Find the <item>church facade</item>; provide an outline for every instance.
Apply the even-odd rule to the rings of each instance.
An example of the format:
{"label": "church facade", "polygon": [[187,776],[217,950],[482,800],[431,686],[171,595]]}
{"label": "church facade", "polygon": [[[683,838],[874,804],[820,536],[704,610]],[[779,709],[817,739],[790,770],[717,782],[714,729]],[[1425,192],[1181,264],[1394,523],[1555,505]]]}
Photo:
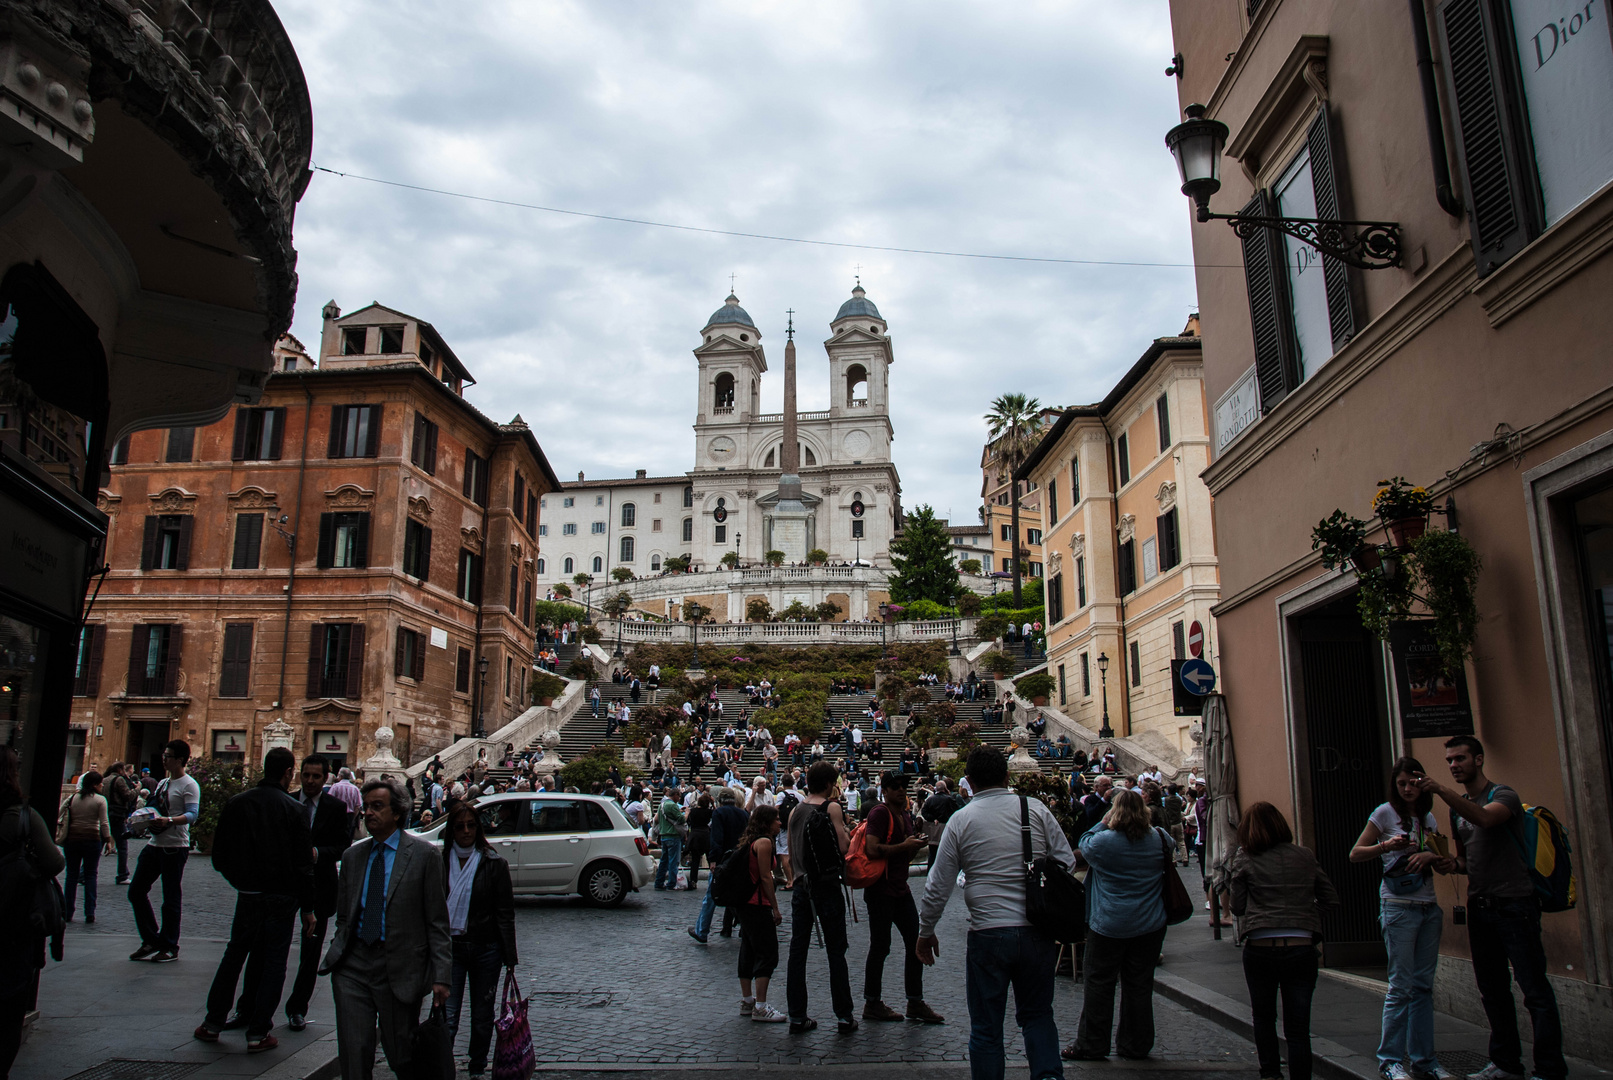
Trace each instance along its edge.
{"label": "church facade", "polygon": [[[589,573],[601,584],[619,566],[641,577],[660,573],[667,557],[689,556],[697,570],[718,570],[725,554],[735,553],[743,564],[760,564],[769,550],[784,551],[787,562],[801,562],[813,548],[826,552],[830,561],[889,566],[889,550],[900,516],[900,482],[891,454],[894,432],[889,413],[889,372],[894,359],[887,323],[859,285],[837,311],[824,344],[830,403],[827,410],[798,412],[789,372],[783,413],[760,412],[762,380],[769,370],[761,331],[733,294],[707,321],[694,352],[699,386],[692,467],[682,474],[590,481],[580,477],[547,496],[538,575],[540,584],[569,583],[576,573]],[[780,506],[780,486],[790,463],[801,481],[798,498],[791,487]],[[795,455],[785,453],[786,427],[795,427]]]}

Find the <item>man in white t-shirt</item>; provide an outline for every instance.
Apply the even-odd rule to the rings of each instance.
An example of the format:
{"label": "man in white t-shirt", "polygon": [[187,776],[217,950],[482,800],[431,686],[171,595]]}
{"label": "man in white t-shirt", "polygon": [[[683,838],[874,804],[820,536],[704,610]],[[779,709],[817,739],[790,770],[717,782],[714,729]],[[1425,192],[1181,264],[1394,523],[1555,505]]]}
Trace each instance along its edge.
{"label": "man in white t-shirt", "polygon": [[[152,837],[138,857],[128,894],[142,944],[129,959],[165,963],[177,959],[182,909],[182,879],[190,848],[189,828],[198,818],[201,793],[199,783],[185,772],[191,750],[185,741],[176,739],[165,745],[161,758],[167,773],[147,804],[157,808],[161,816],[151,820]],[[160,878],[163,890],[160,927],[149,900],[150,888]]]}

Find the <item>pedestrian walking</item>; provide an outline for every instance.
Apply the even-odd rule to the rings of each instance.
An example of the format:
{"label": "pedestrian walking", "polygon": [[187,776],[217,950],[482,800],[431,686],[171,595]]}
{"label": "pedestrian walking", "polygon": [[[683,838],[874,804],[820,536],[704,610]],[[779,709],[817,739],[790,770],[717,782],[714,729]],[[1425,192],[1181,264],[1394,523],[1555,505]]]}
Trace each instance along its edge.
{"label": "pedestrian walking", "polygon": [[921,910],[917,956],[922,964],[933,965],[941,949],[934,930],[962,872],[967,881],[964,899],[969,912],[966,964],[966,992],[971,1024],[969,1051],[972,1080],[1003,1080],[1005,1069],[1003,1030],[1009,988],[1013,989],[1017,1022],[1021,1029],[1032,1080],[1064,1077],[1052,1004],[1057,943],[1028,923],[1021,823],[1022,806],[1030,821],[1034,857],[1049,856],[1072,870],[1075,860],[1067,839],[1049,809],[1037,798],[1022,803],[1007,786],[1007,760],[997,748],[982,745],[969,752],[965,767],[972,798],[947,821],[933,871],[928,875]]}
{"label": "pedestrian walking", "polygon": [[108,802],[109,826],[117,856],[115,884],[125,884],[129,881],[128,850],[128,837],[125,831],[125,823],[128,815],[138,808],[138,786],[133,778],[133,765],[116,761],[110,769],[104,782],[104,793]]}
{"label": "pedestrian walking", "polygon": [[[148,806],[156,807],[159,815],[148,822],[152,837],[138,857],[128,894],[141,944],[129,957],[135,961],[170,962],[178,958],[182,905],[182,880],[190,849],[189,827],[196,822],[200,807],[200,784],[186,773],[191,747],[184,741],[175,739],[165,745],[161,757],[166,774],[148,799]],[[161,922],[160,926],[149,900],[150,888],[160,879],[162,886]]]}
{"label": "pedestrian walking", "polygon": [[806,773],[807,794],[790,813],[788,843],[791,854],[792,900],[790,949],[787,966],[787,1003],[791,1034],[802,1034],[815,1029],[818,1023],[809,1016],[806,966],[816,919],[822,938],[829,970],[831,1003],[841,1035],[857,1030],[846,955],[848,948],[843,862],[851,840],[843,807],[839,801],[839,775],[832,762],[814,761]]}
{"label": "pedestrian walking", "polygon": [[1291,830],[1281,812],[1269,802],[1258,802],[1247,808],[1237,830],[1238,847],[1231,864],[1232,911],[1241,917],[1244,973],[1251,1001],[1253,1031],[1261,1077],[1279,1080],[1283,1077],[1277,1032],[1277,1007],[1280,996],[1290,1080],[1310,1080],[1313,1071],[1310,1038],[1311,1003],[1319,968],[1318,945],[1321,939],[1320,908],[1338,906],[1338,893],[1310,850],[1294,844]]}
{"label": "pedestrian walking", "polygon": [[937,780],[934,791],[922,804],[921,809],[928,852],[926,875],[934,864],[941,838],[948,820],[960,807],[960,801],[951,793],[949,782],[945,778]]}
{"label": "pedestrian walking", "polygon": [[905,1016],[882,1001],[883,969],[891,948],[892,927],[900,933],[903,943],[906,1019],[935,1024],[944,1023],[944,1018],[925,1003],[923,993],[923,966],[917,958],[918,912],[908,881],[911,860],[927,843],[915,828],[908,798],[908,776],[896,771],[886,771],[881,778],[881,801],[870,808],[865,824],[865,848],[869,860],[885,860],[886,872],[876,884],[866,887],[863,894],[868,919],[869,947],[865,968],[863,1020],[902,1021]]}
{"label": "pedestrian walking", "polygon": [[1515,789],[1487,778],[1484,768],[1484,750],[1478,738],[1463,734],[1445,742],[1447,765],[1457,786],[1452,788],[1425,777],[1420,785],[1447,804],[1456,845],[1453,872],[1466,875],[1469,915],[1467,927],[1473,969],[1490,1028],[1489,1063],[1469,1080],[1522,1080],[1524,1069],[1511,982],[1517,982],[1531,1017],[1534,1040],[1534,1076],[1542,1080],[1563,1080],[1567,1076],[1560,1015],[1547,972],[1540,928],[1541,912],[1534,886],[1522,857],[1518,827],[1524,808]]}
{"label": "pedestrian walking", "polygon": [[681,865],[684,835],[687,831],[686,818],[681,806],[681,791],[675,786],[665,792],[659,806],[656,817],[656,828],[661,850],[661,856],[653,886],[658,890],[676,889],[678,872]]}
{"label": "pedestrian walking", "polygon": [[[724,786],[718,792],[716,809],[713,815],[710,828],[710,862],[714,872],[708,876],[708,887],[694,926],[688,930],[689,935],[700,944],[706,944],[717,906],[711,885],[715,877],[715,870],[736,847],[748,824],[748,814],[737,805],[739,796],[732,787]],[[731,938],[733,925],[737,915],[733,908],[725,908],[721,936]]]}
{"label": "pedestrian walking", "polygon": [[351,829],[347,808],[340,798],[323,790],[330,774],[328,759],[313,753],[305,757],[301,763],[299,804],[309,823],[314,856],[314,921],[311,929],[305,928],[301,935],[298,967],[285,1008],[290,1029],[298,1032],[306,1029],[306,1017],[316,984],[329,923],[337,908],[339,862],[350,841]]}
{"label": "pedestrian walking", "polygon": [[741,988],[741,1014],[756,1022],[777,1023],[787,1020],[786,1014],[767,1002],[770,981],[779,959],[777,927],[782,921],[782,912],[778,905],[773,876],[776,837],[779,830],[778,814],[775,806],[760,806],[752,812],[745,832],[741,835],[737,850],[748,849],[747,864],[751,886],[749,895],[737,906],[741,937],[737,971]]}
{"label": "pedestrian walking", "polygon": [[79,884],[83,885],[85,923],[94,924],[97,904],[98,868],[100,857],[113,851],[107,801],[101,793],[103,777],[92,769],[81,776],[78,790],[62,804],[56,836],[66,857],[65,897],[66,901],[66,921],[71,922],[74,916]]}
{"label": "pedestrian walking", "polygon": [[702,859],[706,861],[708,871],[714,869],[710,860],[711,828],[714,806],[711,796],[702,791],[691,808],[686,813],[686,824],[690,832],[687,843],[689,860],[689,877],[686,889],[693,891],[698,883],[698,875]]}
{"label": "pedestrian walking", "polygon": [[246,968],[243,1017],[248,1053],[274,1049],[279,1042],[271,1033],[274,1013],[281,999],[289,951],[299,910],[306,934],[314,925],[313,845],[306,815],[288,792],[297,775],[296,759],[289,749],[276,746],[265,755],[262,778],[256,786],[231,798],[220,811],[212,852],[212,864],[238,892],[230,936],[207,998],[205,1018],[193,1033],[196,1040],[214,1043],[227,1024],[242,972]]}
{"label": "pedestrian walking", "polygon": [[1123,1058],[1140,1061],[1149,1057],[1155,1038],[1152,1003],[1154,968],[1160,956],[1166,925],[1163,897],[1163,874],[1171,867],[1173,842],[1167,834],[1151,826],[1149,808],[1138,791],[1117,790],[1110,809],[1100,824],[1080,838],[1079,849],[1091,869],[1087,877],[1088,931],[1084,955],[1084,999],[1077,1039],[1062,1052],[1066,1060],[1099,1060],[1109,1057],[1117,982],[1121,997],[1118,1029],[1114,1033],[1114,1049]]}
{"label": "pedestrian walking", "polygon": [[[28,917],[29,890],[12,888],[29,868],[53,878],[66,866],[63,853],[52,840],[52,832],[46,820],[23,800],[18,755],[8,746],[0,745],[0,896],[12,897],[12,906],[0,912],[0,926],[7,927],[7,946],[0,949],[0,1078],[7,1077],[20,1047],[24,1016],[31,1006],[37,975],[44,966],[46,937],[36,931]],[[22,858],[11,858],[21,847]],[[59,948],[54,957],[61,959]]]}
{"label": "pedestrian walking", "polygon": [[349,847],[343,855],[340,872],[336,931],[323,969],[331,973],[342,1080],[371,1080],[378,1034],[390,1068],[400,1077],[408,1076],[421,1000],[429,991],[435,1004],[445,1004],[450,992],[452,960],[444,867],[432,844],[402,831],[411,809],[403,783],[390,777],[367,780],[361,789],[367,838]]}
{"label": "pedestrian walking", "polygon": [[471,1016],[467,1073],[473,1077],[486,1073],[494,1026],[495,1001],[500,970],[513,970],[518,961],[515,928],[513,884],[508,862],[499,856],[488,841],[474,806],[462,802],[451,807],[444,832],[443,855],[448,892],[448,913],[452,960],[447,1016],[451,1036],[457,1037],[468,982],[471,1004]]}

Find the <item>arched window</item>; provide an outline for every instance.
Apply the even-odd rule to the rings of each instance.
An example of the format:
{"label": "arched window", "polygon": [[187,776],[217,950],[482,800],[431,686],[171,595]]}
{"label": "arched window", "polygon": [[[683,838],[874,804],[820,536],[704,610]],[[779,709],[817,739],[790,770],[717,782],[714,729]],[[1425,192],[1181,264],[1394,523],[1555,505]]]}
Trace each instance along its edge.
{"label": "arched window", "polygon": [[563,572],[568,575],[574,573],[574,559],[571,557],[566,557],[563,562]]}
{"label": "arched window", "polygon": [[692,484],[684,488],[683,501],[684,508],[692,508],[694,504]]}
{"label": "arched window", "polygon": [[805,465],[813,466],[817,465],[817,460],[812,450],[809,446],[802,444],[801,455]]}
{"label": "arched window", "polygon": [[862,501],[863,497],[862,493],[859,491],[853,492],[852,498],[854,502],[858,502]]}
{"label": "arched window", "polygon": [[763,465],[764,468],[770,468],[774,467],[777,456],[777,451],[771,448],[768,452]]}
{"label": "arched window", "polygon": [[592,569],[594,573],[600,573],[603,569],[603,561],[601,556],[594,556],[592,562]]}
{"label": "arched window", "polygon": [[732,374],[724,372],[718,376],[715,382],[715,392],[714,403],[717,408],[732,408],[735,403],[735,381]]}
{"label": "arched window", "polygon": [[692,542],[693,526],[693,522],[692,518],[684,518],[682,525],[682,541],[686,543]]}
{"label": "arched window", "polygon": [[866,368],[860,364],[854,364],[846,371],[846,400],[848,404],[861,401],[865,403],[868,397],[868,374]]}
{"label": "arched window", "polygon": [[620,540],[620,556],[619,561],[624,562],[630,562],[634,561],[635,555],[635,545],[634,538],[630,536],[623,536]]}
{"label": "arched window", "polygon": [[539,576],[545,573],[546,563],[544,559],[540,558],[536,560],[536,572]]}
{"label": "arched window", "polygon": [[621,523],[622,527],[633,527],[636,523],[636,506],[632,503],[623,503],[621,509]]}
{"label": "arched window", "polygon": [[661,569],[661,556],[658,554],[652,556],[650,567],[652,572],[659,572]]}

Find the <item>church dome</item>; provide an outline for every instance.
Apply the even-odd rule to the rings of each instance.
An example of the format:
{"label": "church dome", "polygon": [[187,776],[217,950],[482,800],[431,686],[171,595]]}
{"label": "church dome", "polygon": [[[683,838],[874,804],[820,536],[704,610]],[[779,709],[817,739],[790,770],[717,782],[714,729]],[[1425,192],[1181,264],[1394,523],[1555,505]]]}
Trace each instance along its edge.
{"label": "church dome", "polygon": [[745,310],[739,306],[738,297],[731,293],[726,299],[724,306],[713,313],[708,320],[707,327],[718,325],[738,325],[755,328],[754,322]]}
{"label": "church dome", "polygon": [[847,318],[862,318],[869,317],[883,321],[882,317],[874,303],[866,298],[866,293],[859,284],[852,290],[852,298],[843,303],[833,321],[837,322]]}

